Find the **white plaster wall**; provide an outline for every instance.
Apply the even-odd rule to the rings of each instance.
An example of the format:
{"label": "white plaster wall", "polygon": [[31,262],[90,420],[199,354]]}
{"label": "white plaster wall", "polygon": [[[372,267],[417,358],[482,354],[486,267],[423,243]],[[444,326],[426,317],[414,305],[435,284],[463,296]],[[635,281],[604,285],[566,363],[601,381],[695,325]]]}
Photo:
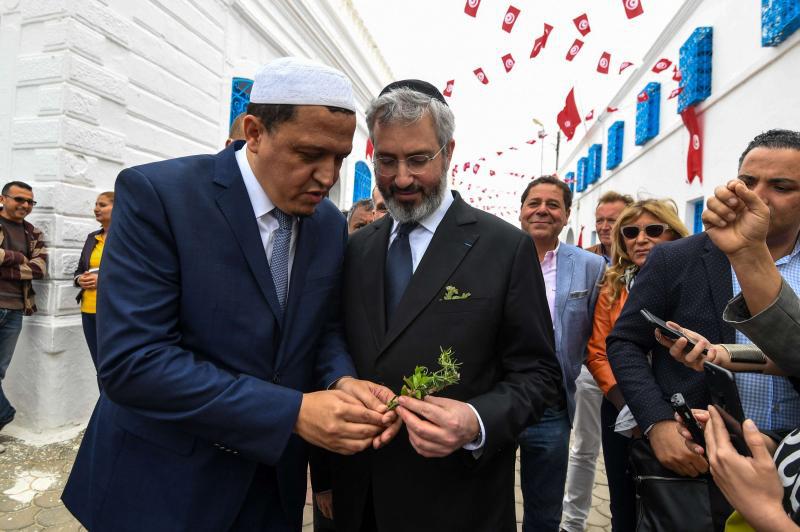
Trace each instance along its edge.
{"label": "white plaster wall", "polygon": [[343,209],[352,199],[354,163],[363,158],[366,136],[363,111],[369,100],[391,79],[391,73],[349,0],[141,0],[0,0],[0,181],[17,179],[32,183],[38,204],[29,220],[45,232],[50,252],[47,280],[35,283],[39,312],[27,320],[3,386],[19,414],[10,431],[22,434],[43,433],[85,423],[97,397],[94,371],[85,345],[71,277],[87,233],[98,228],[91,211],[97,192],[113,189],[116,176],[125,167],[179,156],[220,151],[227,137],[232,76],[252,77],[259,66],[281,55],[299,55],[317,59],[343,70],[353,79],[359,110],[354,150],[331,197]]}
{"label": "white plaster wall", "polygon": [[[650,50],[642,66],[609,105],[622,107],[617,113],[604,113],[567,157],[559,170],[560,175],[576,170],[577,160],[586,155],[589,144],[603,144],[603,171],[600,179],[583,193],[577,193],[570,226],[576,233],[584,226],[584,242],[589,242],[594,225],[594,211],[597,200],[605,191],[614,190],[631,194],[638,199],[648,197],[669,197],[676,201],[682,218],[692,230],[692,209],[687,209],[687,202],[713,194],[713,188],[736,176],[738,159],[748,142],[759,133],[772,128],[800,129],[800,31],[776,48],[762,48],[760,44],[760,2],[732,2],[724,0],[686,0],[683,8]],[[690,186],[686,177],[688,134],[676,112],[678,99],[666,100],[677,82],[671,81],[671,69],[659,75],[650,72],[650,67],[662,56],[678,62],[680,46],[698,26],[713,26],[712,95],[697,108],[704,141],[703,184],[695,180]],[[636,96],[649,81],[661,81],[660,134],[642,147],[634,146]],[[625,120],[625,137],[622,164],[613,171],[605,170],[607,151],[607,129],[616,120]]]}

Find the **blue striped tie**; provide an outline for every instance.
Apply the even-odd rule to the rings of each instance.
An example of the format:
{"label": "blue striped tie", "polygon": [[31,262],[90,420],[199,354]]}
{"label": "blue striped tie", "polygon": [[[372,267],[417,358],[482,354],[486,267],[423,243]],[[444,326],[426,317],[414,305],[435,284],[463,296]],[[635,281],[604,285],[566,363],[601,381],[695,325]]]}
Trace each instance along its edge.
{"label": "blue striped tie", "polygon": [[412,276],[413,271],[412,258],[409,240],[409,233],[417,226],[417,222],[407,222],[399,225],[395,239],[389,247],[386,261],[385,284],[386,322],[388,326],[394,311],[398,305]]}
{"label": "blue striped tie", "polygon": [[279,228],[274,233],[270,267],[276,291],[277,298],[283,313],[285,311],[288,288],[289,271],[288,270],[290,245],[292,233],[292,216],[284,212],[277,208],[270,212],[277,220],[279,224]]}

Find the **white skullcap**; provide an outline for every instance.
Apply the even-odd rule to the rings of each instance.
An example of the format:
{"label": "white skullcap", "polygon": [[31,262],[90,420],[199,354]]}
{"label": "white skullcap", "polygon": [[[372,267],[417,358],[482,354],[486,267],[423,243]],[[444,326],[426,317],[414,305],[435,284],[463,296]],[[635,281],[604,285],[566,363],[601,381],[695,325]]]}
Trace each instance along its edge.
{"label": "white skullcap", "polygon": [[264,66],[256,73],[250,96],[250,103],[272,104],[314,105],[331,106],[356,111],[351,82],[342,72],[326,65],[302,58],[292,57],[283,57],[270,62]]}

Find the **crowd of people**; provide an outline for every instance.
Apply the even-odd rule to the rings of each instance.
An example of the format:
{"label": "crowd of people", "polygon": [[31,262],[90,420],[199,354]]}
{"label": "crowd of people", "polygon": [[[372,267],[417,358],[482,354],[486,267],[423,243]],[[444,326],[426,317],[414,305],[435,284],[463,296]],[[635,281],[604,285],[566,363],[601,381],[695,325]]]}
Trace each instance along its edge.
{"label": "crowd of people", "polygon": [[[800,216],[800,133],[776,129],[757,135],[739,158],[737,178],[716,189],[702,217],[707,231],[690,236],[671,199],[635,199],[621,192],[605,192],[595,206],[597,245],[585,250],[559,240],[571,214],[572,192],[556,175],[536,178],[520,192],[519,229],[469,205],[446,182],[454,145],[455,118],[443,95],[428,82],[410,79],[389,84],[370,104],[365,117],[375,150],[373,195],[355,203],[344,216],[326,197],[352,147],[356,108],[350,81],[335,69],[307,60],[282,57],[257,72],[247,111],[235,119],[224,151],[127,168],[117,178],[116,190],[98,195],[93,214],[102,228],[88,235],[74,274],[86,339],[101,391],[62,498],[70,512],[89,530],[300,530],[310,455],[316,531],[516,531],[514,471],[519,452],[524,531],[584,531],[591,506],[596,462],[601,449],[608,478],[613,530],[789,530],[800,524],[796,451],[800,448],[800,359],[793,352],[800,339]],[[35,204],[31,186],[15,180],[2,189],[0,221],[0,385],[11,358],[24,316],[35,311],[31,281],[45,276],[47,253],[41,232],[24,220]],[[704,372],[709,363],[733,372],[746,422],[713,405]],[[421,381],[438,382],[441,351],[455,356],[456,378],[420,393]],[[669,401],[679,392],[705,435],[699,442]],[[0,389],[0,429],[16,413]],[[748,452],[734,449],[728,431],[740,427]],[[668,322],[656,327],[643,315],[649,313]]]}

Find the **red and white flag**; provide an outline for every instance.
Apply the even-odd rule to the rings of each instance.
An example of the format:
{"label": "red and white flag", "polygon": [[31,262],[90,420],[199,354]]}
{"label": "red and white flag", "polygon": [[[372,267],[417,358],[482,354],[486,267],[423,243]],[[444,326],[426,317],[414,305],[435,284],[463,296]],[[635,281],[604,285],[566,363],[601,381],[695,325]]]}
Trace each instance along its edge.
{"label": "red and white flag", "polygon": [[594,110],[593,109],[585,116],[584,120],[588,122],[589,121],[593,119],[594,114]]}
{"label": "red and white flag", "polygon": [[539,131],[538,134],[539,139],[544,139],[547,135],[547,134],[543,129]]}
{"label": "red and white flag", "polygon": [[626,69],[631,66],[633,66],[633,63],[628,61],[623,61],[625,62],[621,63],[619,70],[619,74],[620,74]]}
{"label": "red and white flag", "polygon": [[659,73],[665,70],[671,66],[672,62],[665,58],[661,58],[652,68],[652,72]]}
{"label": "red and white flag", "polygon": [[689,133],[689,145],[687,159],[687,178],[690,184],[697,177],[702,184],[702,159],[703,147],[702,134],[700,130],[694,106],[688,106],[681,114],[683,122]]}
{"label": "red and white flag", "polygon": [[668,99],[673,99],[679,95],[682,92],[683,88],[684,87],[679,87],[671,91],[670,96],[669,94]]}
{"label": "red and white flag", "polygon": [[495,171],[493,170],[489,170],[489,174],[490,176],[494,176],[495,175]]}
{"label": "red and white flag", "polygon": [[481,83],[485,85],[488,84],[489,81],[487,77],[483,71],[482,68],[478,68],[473,71],[476,76]]}
{"label": "red and white flag", "polygon": [[612,113],[617,111],[618,109],[617,107],[607,106],[606,112],[607,111],[608,113]]}
{"label": "red and white flag", "polygon": [[480,164],[477,164],[477,163],[472,167],[473,171],[473,174],[477,174],[480,168]]}
{"label": "red and white flag", "polygon": [[640,0],[622,0],[626,13],[628,19],[631,19],[643,14],[643,7]]}
{"label": "red and white flag", "polygon": [[479,7],[481,0],[467,0],[465,6],[464,11],[468,16],[476,17],[477,11]]}
{"label": "red and white flag", "polygon": [[682,75],[681,71],[677,68],[677,65],[673,65],[673,75],[672,77],[673,81],[680,82],[682,79]]}
{"label": "red and white flag", "polygon": [[497,156],[502,156],[503,152],[504,151],[498,151],[496,152]]}
{"label": "red and white flag", "polygon": [[505,15],[503,20],[502,29],[507,32],[510,33],[518,17],[520,10],[512,5],[509,5],[508,9]]}
{"label": "red and white flag", "polygon": [[583,231],[585,227],[585,226],[581,225],[579,235],[577,243],[577,247],[582,248],[583,246]]}
{"label": "red and white flag", "polygon": [[447,97],[451,97],[454,86],[454,80],[449,80],[447,83],[445,88],[443,92],[443,95]]}
{"label": "red and white flag", "polygon": [[610,64],[611,56],[609,52],[603,52],[598,62],[597,67],[597,72],[604,74],[608,74]]}
{"label": "red and white flag", "polygon": [[514,66],[515,62],[511,54],[507,53],[501,58],[504,67],[507,73],[511,71],[511,70]]}
{"label": "red and white flag", "polygon": [[591,30],[589,23],[588,17],[586,13],[584,13],[572,20],[576,27],[582,36],[586,36]]}
{"label": "red and white flag", "polygon": [[463,166],[463,170],[465,171],[469,168],[470,168],[471,163],[469,162],[465,162]]}
{"label": "red and white flag", "polygon": [[574,88],[572,88],[567,95],[564,108],[557,114],[557,122],[561,130],[567,138],[567,140],[571,140],[577,127],[582,122],[576,105],[574,95]]}
{"label": "red and white flag", "polygon": [[548,37],[553,28],[554,27],[544,22],[544,30],[543,34],[535,39],[534,45],[530,55],[531,58],[535,58],[546,45]]}
{"label": "red and white flag", "polygon": [[374,151],[374,147],[372,141],[368,138],[367,140],[365,154],[365,158],[372,160],[373,159]]}
{"label": "red and white flag", "polygon": [[646,102],[649,98],[649,94],[645,91],[641,91],[637,96],[637,101],[640,102]]}
{"label": "red and white flag", "polygon": [[576,39],[568,51],[565,59],[571,62],[581,49],[584,43],[580,39]]}
{"label": "red and white flag", "polygon": [[527,141],[526,140],[526,144],[532,145],[536,143],[537,139],[531,139]]}

